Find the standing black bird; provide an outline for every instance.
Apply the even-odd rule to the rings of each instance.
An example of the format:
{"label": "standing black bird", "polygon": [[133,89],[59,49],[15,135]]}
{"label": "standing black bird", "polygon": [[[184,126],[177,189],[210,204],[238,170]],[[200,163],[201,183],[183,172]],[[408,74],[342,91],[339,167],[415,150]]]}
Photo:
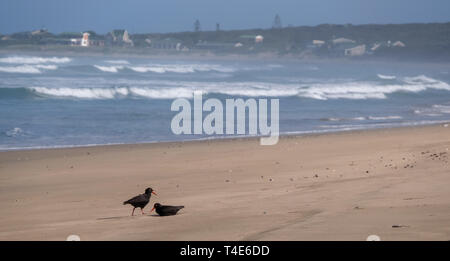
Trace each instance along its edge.
{"label": "standing black bird", "polygon": [[183,206],[166,206],[162,205],[159,203],[155,203],[153,208],[151,211],[151,212],[156,209],[156,212],[161,216],[165,216],[176,215],[179,210],[185,207]]}
{"label": "standing black bird", "polygon": [[125,204],[123,205],[129,204],[133,206],[132,216],[134,216],[134,211],[137,207],[141,208],[141,210],[142,214],[146,214],[143,212],[143,208],[148,204],[150,200],[151,194],[157,195],[153,190],[152,188],[147,188],[144,194],[141,194],[130,199],[122,203]]}

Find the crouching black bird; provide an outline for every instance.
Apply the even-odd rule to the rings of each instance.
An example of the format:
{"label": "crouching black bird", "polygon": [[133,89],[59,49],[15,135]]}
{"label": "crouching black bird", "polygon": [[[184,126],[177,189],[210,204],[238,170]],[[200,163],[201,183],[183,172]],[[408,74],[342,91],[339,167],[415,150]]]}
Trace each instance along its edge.
{"label": "crouching black bird", "polygon": [[134,216],[135,207],[136,208],[141,208],[141,210],[142,214],[146,214],[143,212],[143,208],[148,204],[150,200],[151,194],[157,195],[153,190],[152,188],[147,188],[144,194],[141,194],[130,199],[122,203],[125,204],[123,205],[129,204],[133,206],[132,216]]}
{"label": "crouching black bird", "polygon": [[176,215],[179,210],[185,207],[183,206],[166,206],[162,205],[159,203],[155,203],[153,209],[149,212],[151,212],[156,209],[156,213],[157,213],[161,216],[165,216]]}

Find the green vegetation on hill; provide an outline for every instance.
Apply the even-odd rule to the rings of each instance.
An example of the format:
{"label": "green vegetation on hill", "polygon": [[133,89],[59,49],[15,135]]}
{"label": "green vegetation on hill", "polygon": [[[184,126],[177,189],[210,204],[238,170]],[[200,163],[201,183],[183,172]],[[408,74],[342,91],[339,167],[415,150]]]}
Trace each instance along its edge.
{"label": "green vegetation on hill", "polygon": [[[365,56],[400,58],[415,58],[450,59],[450,23],[430,23],[428,24],[394,24],[378,25],[374,24],[362,25],[338,25],[326,24],[315,26],[305,26],[264,29],[202,31],[192,32],[135,34],[129,36],[130,41],[125,41],[115,34],[112,38],[110,33],[105,35],[97,34],[92,31],[87,31],[90,35],[90,39],[104,44],[103,49],[123,48],[140,52],[156,53],[154,52],[174,53],[182,51],[189,52],[209,52],[226,54],[231,53],[243,54],[272,53],[276,55],[283,55],[325,57],[344,55],[344,48],[352,48],[351,44],[346,47],[333,44],[332,39],[345,38],[353,40],[353,46],[365,45]],[[53,34],[43,30],[38,31],[17,33],[9,35],[1,35],[0,48],[31,45],[70,45],[70,39],[81,38],[82,33],[69,33]],[[262,43],[256,43],[254,36],[261,35],[264,39]],[[400,41],[404,46],[394,48],[391,44]],[[323,45],[313,45],[313,40],[325,41]],[[124,30],[114,30],[119,31],[123,34]],[[379,48],[373,47],[379,44]]]}

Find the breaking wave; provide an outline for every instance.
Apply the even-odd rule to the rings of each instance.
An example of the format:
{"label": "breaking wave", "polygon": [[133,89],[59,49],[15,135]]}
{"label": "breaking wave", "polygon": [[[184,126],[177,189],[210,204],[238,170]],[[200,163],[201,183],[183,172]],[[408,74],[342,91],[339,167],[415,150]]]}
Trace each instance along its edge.
{"label": "breaking wave", "polygon": [[66,63],[71,61],[71,59],[66,57],[59,58],[57,57],[44,57],[12,56],[10,57],[6,57],[0,58],[0,63],[4,63],[6,65],[0,67],[0,72],[9,73],[34,74],[39,74],[43,72],[43,70],[55,70],[59,68],[56,64]]}
{"label": "breaking wave", "polygon": [[148,72],[161,74],[166,73],[186,73],[205,72],[214,71],[226,73],[234,72],[236,70],[234,68],[211,64],[173,64],[175,65],[168,64],[136,65],[130,66],[127,61],[109,61],[109,63],[119,64],[122,66],[111,66],[93,65],[98,69],[104,72],[115,73],[126,68],[135,72],[142,73],[148,73]]}
{"label": "breaking wave", "polygon": [[[81,81],[74,86],[68,82],[69,86],[60,86],[66,83],[62,82],[48,86],[36,86],[25,88],[33,94],[41,96],[99,99],[110,99],[128,97],[137,97],[155,99],[192,98],[194,91],[201,91],[205,94],[219,94],[233,96],[260,97],[294,97],[309,98],[318,100],[341,99],[352,99],[356,100],[371,99],[385,99],[390,94],[398,92],[415,93],[431,89],[450,91],[450,85],[444,82],[423,76],[416,77],[407,78],[401,83],[384,85],[374,82],[313,83],[304,84],[292,83],[246,82],[202,82],[159,80],[123,80],[119,79],[105,80],[99,86],[88,81]],[[58,67],[37,66],[19,66],[19,70],[30,73],[37,73],[45,69],[54,69]],[[111,66],[103,67],[99,66],[98,69],[108,72],[114,72],[122,69],[122,66]],[[433,111],[443,113],[450,112],[450,107],[436,107]],[[0,96],[7,96],[13,91],[3,91],[8,88],[0,88]]]}
{"label": "breaking wave", "polygon": [[381,74],[377,74],[378,78],[388,80],[392,80],[396,79],[396,76],[385,75]]}
{"label": "breaking wave", "polygon": [[121,96],[128,96],[128,88],[57,88],[35,87],[28,88],[40,95],[59,97],[68,97],[86,99],[110,99],[115,98]]}
{"label": "breaking wave", "polygon": [[42,65],[38,64],[36,65],[30,65],[10,66],[0,66],[0,72],[13,73],[36,74],[38,74],[42,73],[42,70],[55,70],[59,67],[55,65]]}
{"label": "breaking wave", "polygon": [[94,67],[104,72],[117,73],[119,69],[120,70],[124,68],[123,66],[106,66],[94,65]]}
{"label": "breaking wave", "polygon": [[23,56],[10,56],[12,57],[8,57],[0,58],[0,63],[19,64],[32,64],[53,63],[67,63],[71,61],[71,59],[67,57],[35,57],[29,56],[31,57]]}
{"label": "breaking wave", "polygon": [[407,77],[395,84],[385,85],[373,82],[359,82],[337,83],[311,84],[308,88],[300,89],[298,96],[323,100],[332,99],[385,99],[386,95],[398,92],[410,92],[415,93],[431,89],[446,90],[450,91],[450,86],[448,83],[427,77],[423,75],[413,77]]}
{"label": "breaking wave", "polygon": [[245,96],[252,97],[265,97],[293,96],[297,93],[294,89],[288,90],[260,89],[251,88],[247,89],[242,89],[237,86],[227,89],[223,88],[227,85],[219,84],[215,84],[207,85],[203,82],[204,86],[200,83],[195,89],[193,86],[183,85],[176,87],[161,87],[157,88],[143,87],[127,87],[99,88],[71,88],[63,87],[59,88],[37,87],[31,87],[26,89],[38,96],[67,98],[90,99],[108,99],[132,97],[137,98],[162,99],[188,98],[192,98],[195,91],[201,91],[205,94],[212,93],[227,95]]}
{"label": "breaking wave", "polygon": [[125,60],[108,60],[104,62],[106,62],[112,64],[129,64],[129,62]]}
{"label": "breaking wave", "polygon": [[414,113],[419,115],[435,117],[444,115],[445,114],[450,114],[450,105],[441,105],[437,104],[435,105],[430,106],[432,107],[423,108],[414,110]]}

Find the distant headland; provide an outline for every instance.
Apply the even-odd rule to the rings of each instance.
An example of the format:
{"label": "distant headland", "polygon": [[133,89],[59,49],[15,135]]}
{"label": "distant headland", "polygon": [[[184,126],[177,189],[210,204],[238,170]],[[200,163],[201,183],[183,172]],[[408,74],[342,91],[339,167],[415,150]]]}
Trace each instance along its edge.
{"label": "distant headland", "polygon": [[131,34],[125,29],[117,29],[105,34],[100,34],[93,31],[75,32],[67,32],[55,34],[45,29],[15,33],[4,35],[0,34],[0,52],[24,51],[68,52],[73,54],[112,55],[118,54],[156,56],[160,55],[181,57],[188,56],[222,56],[277,57],[305,59],[320,59],[324,58],[353,59],[387,58],[401,60],[422,59],[427,60],[446,61],[450,60],[450,23],[431,23],[427,24],[389,24],[381,25],[377,24],[357,25],[347,24],[343,25],[325,24],[314,26],[302,26],[274,27],[269,29],[223,30],[219,27],[214,31],[201,31],[199,26],[191,32],[165,33],[149,33]]}

